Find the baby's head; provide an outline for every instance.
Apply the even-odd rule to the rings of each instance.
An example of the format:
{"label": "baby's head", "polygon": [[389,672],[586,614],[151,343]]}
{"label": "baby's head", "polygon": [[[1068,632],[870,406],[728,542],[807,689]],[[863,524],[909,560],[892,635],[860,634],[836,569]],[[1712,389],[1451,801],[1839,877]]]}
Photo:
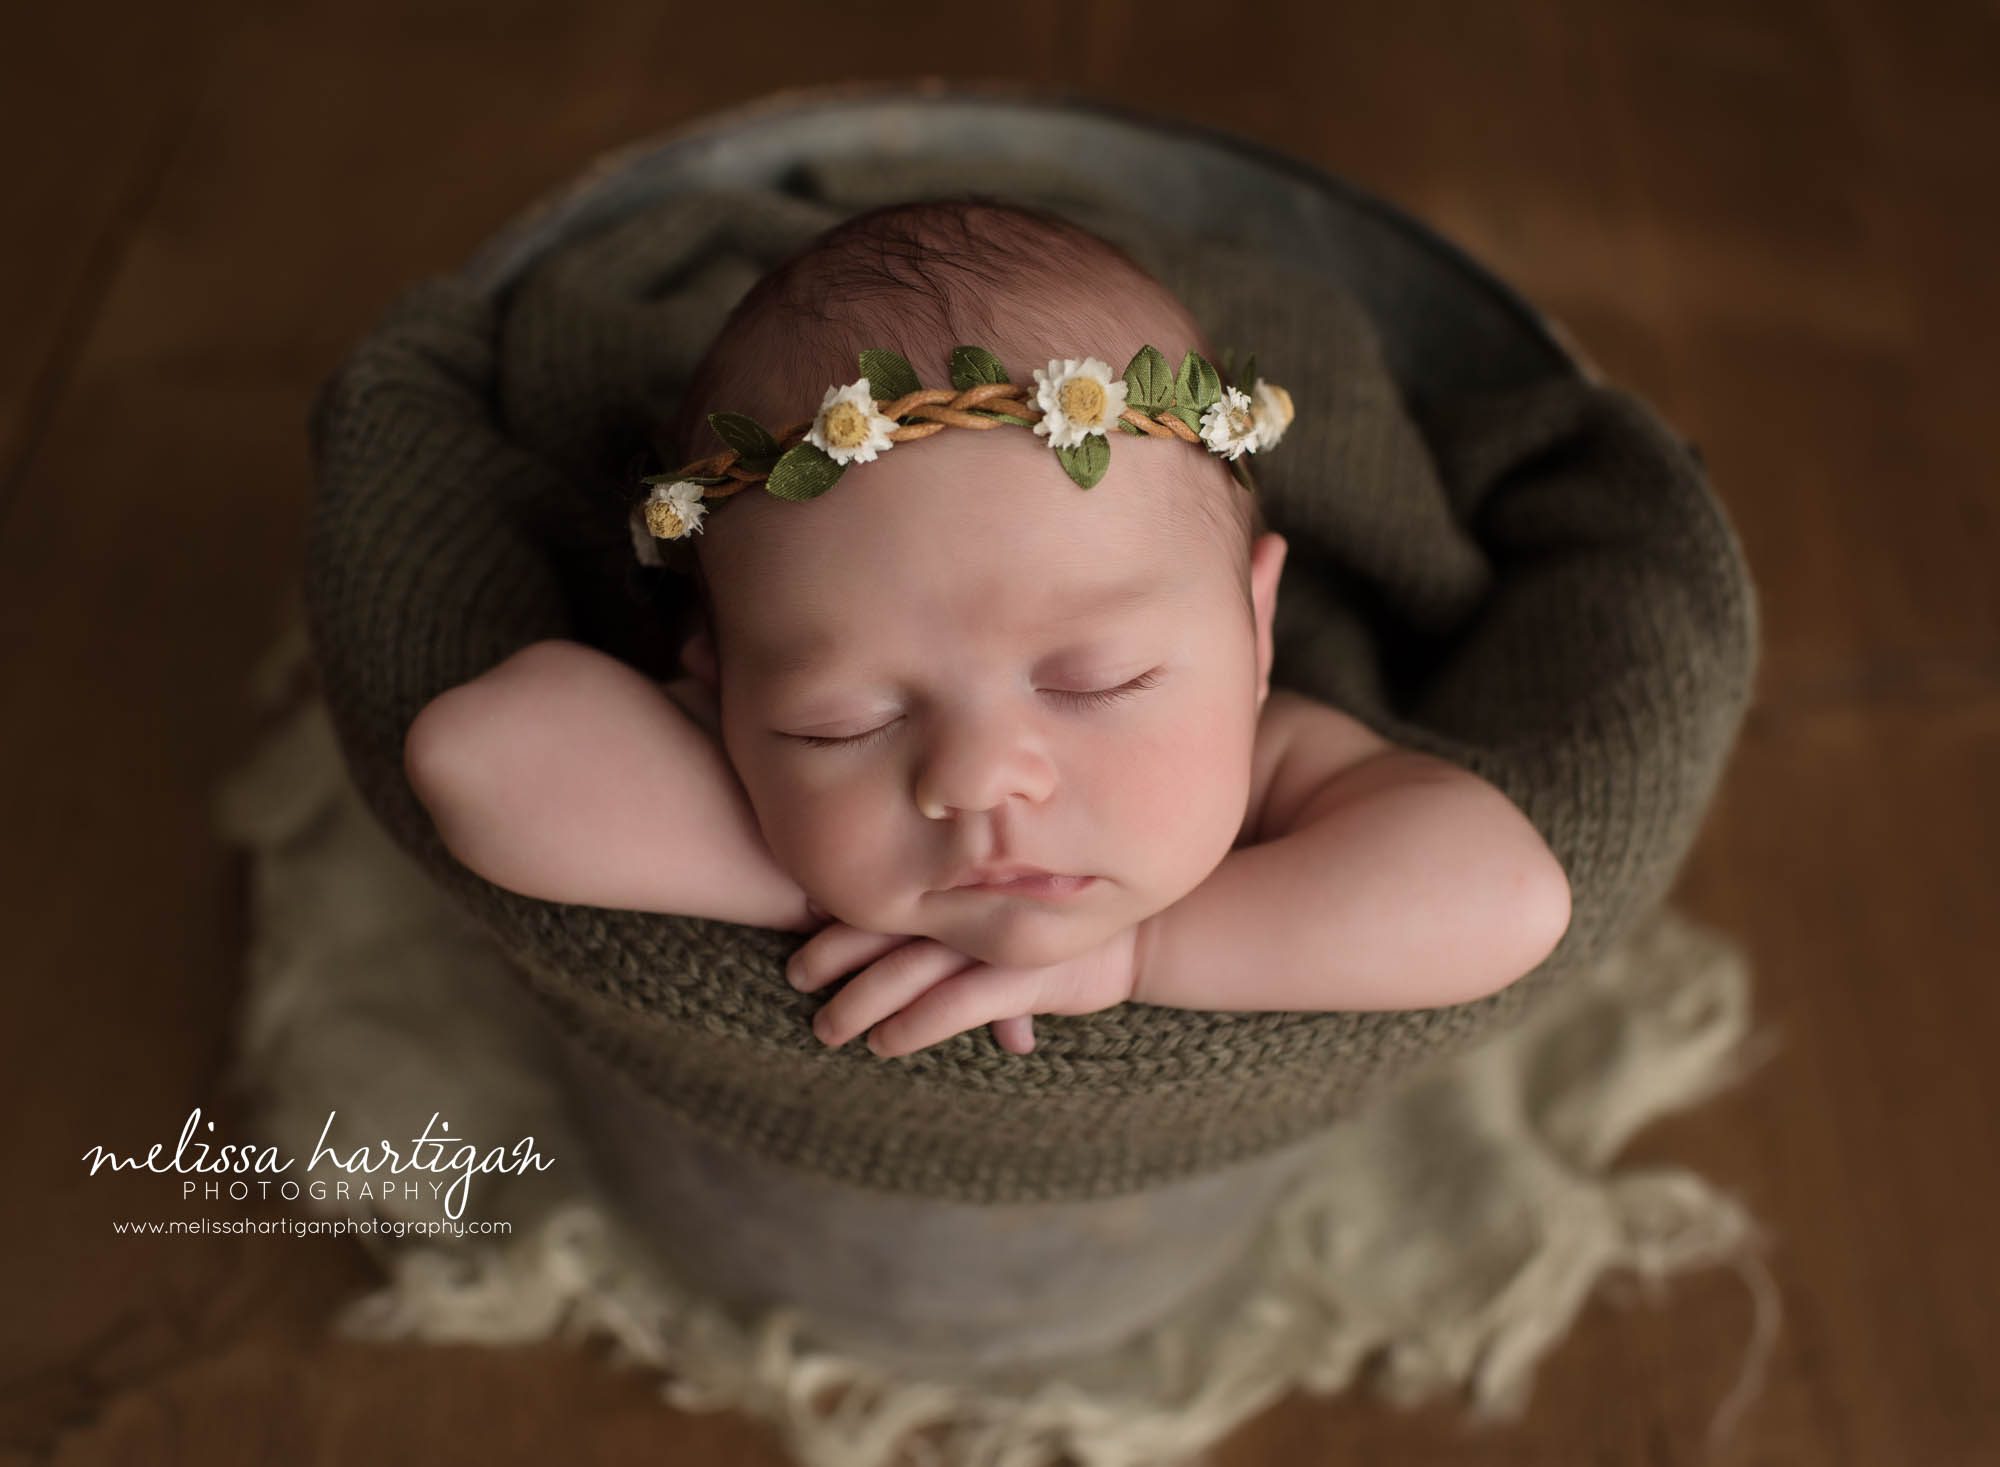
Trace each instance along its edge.
{"label": "baby's head", "polygon": [[[1083,952],[1196,888],[1230,850],[1246,817],[1252,752],[1271,667],[1271,621],[1285,548],[1220,457],[1184,440],[1111,434],[1111,467],[1088,492],[1067,476],[1045,437],[1006,425],[987,432],[950,428],[849,467],[831,490],[808,502],[777,500],[754,485],[716,504],[693,538],[704,621],[683,653],[688,670],[716,690],[725,745],[773,855],[823,908],[856,927],[929,936],[974,958],[1005,965],[1041,965]],[[954,345],[986,346],[1018,384],[1054,359],[1096,357],[1118,369],[1148,342],[1175,363],[1189,350],[1216,355],[1183,305],[1119,249],[1058,217],[982,199],[876,209],[832,229],[762,279],[739,304],[693,377],[671,446],[685,463],[718,449],[705,415],[740,411],[777,430],[812,416],[829,385],[853,381],[859,350],[898,351],[927,383],[941,383]],[[1062,902],[949,888],[969,865],[1015,861],[1098,880]]]}

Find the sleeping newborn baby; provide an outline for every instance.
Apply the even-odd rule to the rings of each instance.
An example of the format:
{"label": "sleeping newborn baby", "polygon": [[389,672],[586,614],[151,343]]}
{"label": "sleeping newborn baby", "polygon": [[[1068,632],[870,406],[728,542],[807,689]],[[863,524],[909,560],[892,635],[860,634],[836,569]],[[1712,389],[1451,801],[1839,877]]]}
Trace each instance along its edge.
{"label": "sleeping newborn baby", "polygon": [[[665,686],[577,642],[540,641],[422,709],[405,744],[408,776],[455,857],[496,884],[547,900],[669,912],[810,933],[787,973],[806,992],[855,974],[817,1012],[815,1034],[832,1046],[866,1033],[875,1054],[901,1055],[986,1024],[1008,1050],[1030,1051],[1034,1013],[1090,1013],[1126,1001],[1218,1010],[1412,1009],[1471,1002],[1537,967],[1569,926],[1564,870],[1520,809],[1491,785],[1450,763],[1391,745],[1342,711],[1270,685],[1272,622],[1286,549],[1231,466],[1283,435],[1282,392],[1225,397],[1200,438],[1118,431],[1119,368],[1150,344],[1172,363],[1215,354],[1183,305],[1120,249],[1052,214],[959,199],[878,209],[831,229],[761,280],[736,308],[690,382],[666,461],[682,465],[719,451],[707,414],[742,413],[777,434],[817,411],[809,441],[842,457],[837,482],[814,498],[777,498],[758,481],[681,514],[702,613],[677,681]],[[867,389],[852,390],[860,350],[894,349],[933,387],[959,345],[987,348],[1038,419],[889,440]],[[1095,421],[1110,461],[1088,490],[1079,471]]]}

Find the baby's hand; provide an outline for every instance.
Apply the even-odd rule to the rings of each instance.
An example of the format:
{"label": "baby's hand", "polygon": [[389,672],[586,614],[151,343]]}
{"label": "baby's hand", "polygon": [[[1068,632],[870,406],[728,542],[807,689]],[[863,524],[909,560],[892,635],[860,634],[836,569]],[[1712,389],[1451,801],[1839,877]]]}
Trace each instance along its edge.
{"label": "baby's hand", "polygon": [[1033,1013],[1092,1013],[1130,999],[1135,989],[1137,927],[1126,928],[1099,946],[1064,962],[1033,968],[1005,968],[976,961],[932,939],[866,931],[834,921],[810,938],[787,964],[787,979],[800,991],[813,992],[849,972],[857,974],[816,1015],[813,1029],[822,1042],[835,1047],[872,1028],[868,1048],[881,1057],[902,1056],[992,1022],[996,1039],[1014,1053],[1031,1051]]}

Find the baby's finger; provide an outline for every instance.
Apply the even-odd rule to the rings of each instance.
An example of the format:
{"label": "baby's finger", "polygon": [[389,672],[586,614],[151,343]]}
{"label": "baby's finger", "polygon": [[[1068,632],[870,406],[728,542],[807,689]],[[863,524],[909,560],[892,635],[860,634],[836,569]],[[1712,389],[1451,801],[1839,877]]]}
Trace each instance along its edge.
{"label": "baby's finger", "polygon": [[788,983],[801,992],[813,992],[847,973],[863,968],[911,940],[907,935],[874,932],[835,921],[810,937],[788,959],[785,972]]}
{"label": "baby's finger", "polygon": [[1036,991],[1033,970],[997,968],[976,963],[964,971],[934,984],[874,1029],[868,1047],[877,1054],[886,1057],[908,1054],[997,1020],[1003,1022],[1030,1012]]}
{"label": "baby's finger", "polygon": [[1032,1015],[1022,1015],[1005,1019],[995,1020],[991,1026],[996,1041],[1004,1049],[1011,1053],[1024,1055],[1032,1052],[1035,1044]]}
{"label": "baby's finger", "polygon": [[972,960],[933,939],[913,939],[870,965],[852,979],[820,1009],[813,1022],[816,1035],[830,1047],[839,1047],[898,1010]]}

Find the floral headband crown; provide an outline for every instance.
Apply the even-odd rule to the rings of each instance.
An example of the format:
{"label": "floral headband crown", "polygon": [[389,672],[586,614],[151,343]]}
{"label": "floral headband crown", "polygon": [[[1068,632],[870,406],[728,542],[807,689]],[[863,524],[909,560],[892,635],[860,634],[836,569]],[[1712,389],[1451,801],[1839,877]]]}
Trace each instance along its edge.
{"label": "floral headband crown", "polygon": [[[1047,438],[1063,468],[1080,487],[1090,490],[1108,470],[1111,426],[1134,435],[1181,438],[1229,460],[1232,475],[1247,492],[1256,488],[1242,455],[1275,447],[1291,422],[1294,407],[1286,389],[1259,379],[1253,355],[1240,374],[1249,391],[1225,383],[1233,354],[1225,354],[1222,372],[1191,350],[1175,372],[1157,348],[1143,345],[1117,380],[1099,358],[1055,359],[1034,372],[1035,389],[1010,383],[998,357],[980,346],[959,345],[949,358],[951,389],[922,387],[910,362],[893,351],[872,348],[859,353],[859,380],[829,388],[815,417],[773,434],[746,415],[718,411],[707,418],[727,450],[639,481],[652,488],[630,511],[633,548],[643,565],[688,568],[687,537],[700,530],[709,500],[721,500],[760,480],[774,497],[803,502],[827,492],[852,463],[867,463],[898,443],[929,436],[948,427],[989,430],[1004,424],[1026,427]],[[660,554],[660,541],[671,542],[668,559]]]}

